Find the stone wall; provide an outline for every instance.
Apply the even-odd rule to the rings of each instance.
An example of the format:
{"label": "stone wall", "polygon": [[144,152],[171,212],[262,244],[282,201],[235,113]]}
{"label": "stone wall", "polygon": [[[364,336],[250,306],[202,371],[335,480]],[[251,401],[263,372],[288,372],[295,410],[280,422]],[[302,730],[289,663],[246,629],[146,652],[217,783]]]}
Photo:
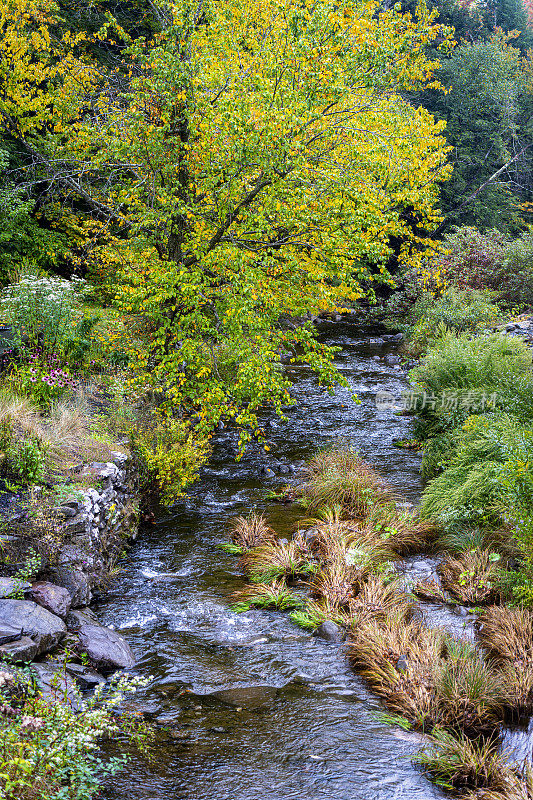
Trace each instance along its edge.
{"label": "stone wall", "polygon": [[64,542],[56,565],[49,567],[48,576],[55,584],[66,588],[72,596],[72,608],[86,606],[91,602],[93,589],[100,584],[120,556],[125,540],[136,537],[139,518],[139,502],[135,475],[127,456],[116,452],[114,462],[85,464],[78,472],[77,477],[84,483],[89,482],[92,486],[80,494],[79,490],[53,511],[65,521],[61,525]]}
{"label": "stone wall", "polygon": [[[32,660],[61,651],[66,644],[70,653],[74,653],[72,678],[83,686],[104,680],[94,669],[106,672],[133,666],[134,660],[129,646],[120,634],[100,624],[95,614],[88,607],[96,587],[100,585],[123,552],[126,540],[136,537],[139,520],[139,499],[135,470],[125,454],[115,453],[113,462],[84,464],[76,471],[71,492],[61,504],[47,512],[54,523],[54,533],[60,543],[55,557],[44,561],[37,580],[31,583],[12,577],[0,577],[0,659],[17,662]],[[27,540],[32,522],[24,519],[24,512],[11,515],[10,539],[16,539],[19,525]],[[36,664],[35,669],[40,680],[40,670],[43,665]],[[52,668],[55,662],[48,660],[46,669]],[[86,666],[87,660],[93,670]],[[36,542],[40,534],[36,531]]]}

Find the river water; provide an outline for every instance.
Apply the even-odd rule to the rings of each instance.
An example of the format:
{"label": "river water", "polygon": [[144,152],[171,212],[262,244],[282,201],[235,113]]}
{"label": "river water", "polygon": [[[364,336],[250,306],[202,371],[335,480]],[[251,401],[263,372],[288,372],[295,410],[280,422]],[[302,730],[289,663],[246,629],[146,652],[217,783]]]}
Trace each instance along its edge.
{"label": "river water", "polygon": [[[285,425],[273,421],[267,432],[273,446],[267,457],[252,449],[240,463],[235,463],[235,437],[231,431],[221,431],[211,463],[185,503],[161,514],[154,525],[144,527],[122,564],[122,574],[99,603],[98,614],[103,623],[113,625],[127,637],[137,657],[139,672],[154,675],[151,685],[134,701],[157,725],[156,757],[151,765],[134,756],[126,771],[109,780],[101,795],[106,800],[402,800],[427,800],[444,797],[410,763],[410,756],[420,745],[420,736],[384,725],[377,717],[382,707],[348,665],[342,645],[327,643],[296,627],[284,613],[257,610],[237,615],[230,610],[228,595],[244,583],[235,558],[216,548],[225,539],[229,519],[252,508],[264,510],[279,533],[290,533],[301,510],[267,501],[266,492],[298,479],[298,475],[278,474],[290,466],[298,467],[319,447],[338,442],[351,445],[384,476],[405,502],[417,502],[420,493],[419,454],[393,447],[392,439],[409,437],[409,419],[375,407],[375,392],[386,389],[398,397],[406,382],[404,374],[373,356],[394,352],[394,345],[372,343],[376,333],[337,323],[323,328],[321,338],[341,348],[335,361],[350,385],[332,396],[321,390],[307,367],[291,367],[296,402]],[[273,465],[275,477],[260,474],[263,464]],[[212,693],[231,689],[220,698]],[[356,391],[360,404],[351,398]]]}

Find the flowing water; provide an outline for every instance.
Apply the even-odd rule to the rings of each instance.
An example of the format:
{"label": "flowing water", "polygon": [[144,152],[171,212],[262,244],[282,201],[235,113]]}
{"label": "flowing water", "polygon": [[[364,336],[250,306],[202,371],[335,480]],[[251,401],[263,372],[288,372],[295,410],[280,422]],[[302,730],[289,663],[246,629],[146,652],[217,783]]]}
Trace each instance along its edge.
{"label": "flowing water", "polygon": [[[407,383],[402,371],[372,357],[394,352],[394,345],[373,343],[371,332],[336,323],[320,335],[340,348],[335,361],[350,385],[329,396],[305,367],[291,367],[296,405],[287,411],[287,424],[270,421],[267,433],[272,444],[268,457],[252,451],[239,463],[234,462],[235,438],[231,431],[221,431],[211,463],[185,504],[161,515],[154,526],[145,526],[122,565],[122,575],[99,603],[99,617],[125,634],[135,652],[140,673],[153,675],[153,682],[134,703],[158,726],[155,761],[150,765],[135,757],[126,771],[109,781],[101,795],[107,800],[371,800],[428,800],[443,797],[409,761],[421,740],[418,735],[386,726],[377,718],[382,706],[347,665],[343,646],[326,642],[296,627],[284,613],[256,610],[237,615],[230,610],[228,595],[244,583],[235,558],[216,548],[225,539],[229,519],[252,508],[264,510],[279,533],[290,533],[301,510],[264,500],[266,492],[298,479],[298,474],[279,474],[301,463],[319,447],[336,442],[353,445],[389,482],[405,502],[416,503],[421,489],[418,454],[393,447],[392,438],[409,438],[410,419],[375,407],[375,392],[385,389],[398,396]],[[435,565],[419,557],[410,562],[408,571],[425,578]],[[464,620],[446,611],[449,626],[461,630]],[[272,464],[276,476],[261,475],[262,466]]]}

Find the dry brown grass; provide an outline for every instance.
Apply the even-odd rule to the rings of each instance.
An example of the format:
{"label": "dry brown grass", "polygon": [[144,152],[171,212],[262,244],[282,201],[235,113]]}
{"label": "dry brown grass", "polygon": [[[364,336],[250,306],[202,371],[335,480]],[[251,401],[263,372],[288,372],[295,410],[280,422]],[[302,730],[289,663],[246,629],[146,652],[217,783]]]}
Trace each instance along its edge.
{"label": "dry brown grass", "polygon": [[499,597],[498,580],[499,570],[497,562],[491,560],[492,553],[488,550],[475,549],[464,553],[457,557],[450,556],[441,563],[438,569],[443,586],[451,595],[462,603],[469,605],[481,605],[493,602]]}
{"label": "dry brown grass", "polygon": [[[96,438],[91,431],[91,420],[82,407],[67,403],[57,404],[48,415],[43,415],[38,408],[27,399],[3,393],[0,396],[0,425],[5,424],[12,430],[12,437],[15,441],[33,436],[42,442],[46,455],[46,467],[48,480],[63,476],[73,477],[72,470],[82,463],[92,461],[107,461],[113,458],[111,445]],[[123,450],[119,445],[112,449]]]}
{"label": "dry brown grass", "polygon": [[478,618],[477,624],[478,636],[483,648],[498,665],[506,685],[506,705],[510,711],[518,714],[529,713],[533,710],[533,611],[528,609],[493,606],[486,609]]}
{"label": "dry brown grass", "polygon": [[412,621],[415,609],[415,602],[411,599],[401,590],[397,581],[389,581],[378,575],[371,575],[363,584],[357,596],[350,604],[350,627],[355,628],[372,619],[385,624],[387,620],[394,618],[401,624]]}
{"label": "dry brown grass", "polygon": [[357,454],[348,449],[331,449],[317,454],[307,465],[308,479],[302,488],[302,500],[309,510],[316,510],[337,504],[341,506],[348,516],[353,518],[364,517],[372,503],[390,501],[393,496],[391,491],[380,476],[370,467],[361,460]]}
{"label": "dry brown grass", "polygon": [[365,526],[379,534],[386,542],[389,548],[398,555],[403,556],[425,552],[432,549],[437,536],[437,528],[431,520],[422,520],[417,512],[401,508],[393,501],[375,503],[369,507],[365,520]]}
{"label": "dry brown grass", "polygon": [[265,544],[274,542],[277,538],[275,532],[268,524],[264,516],[252,513],[246,517],[241,515],[233,520],[231,524],[230,537],[232,543],[245,550]]}
{"label": "dry brown grass", "polygon": [[326,601],[330,607],[336,610],[342,609],[347,610],[357,594],[359,587],[356,572],[353,567],[339,561],[335,561],[320,570],[310,584],[313,595]]}
{"label": "dry brown grass", "polygon": [[528,763],[520,766],[502,763],[497,772],[493,777],[491,788],[476,792],[471,792],[464,796],[463,800],[533,800],[533,769]]}
{"label": "dry brown grass", "polygon": [[443,591],[437,582],[433,579],[425,579],[427,580],[418,581],[416,585],[414,586],[413,591],[416,596],[423,600],[440,603],[449,603],[450,599]]}
{"label": "dry brown grass", "polygon": [[486,661],[477,647],[472,642],[456,640],[450,637],[447,642],[446,655],[436,667],[433,678],[436,695],[436,707],[439,724],[444,725],[449,729],[456,729],[474,737],[484,734],[490,735],[497,729],[504,713],[506,690],[505,682],[502,675],[490,661]]}
{"label": "dry brown grass", "polygon": [[388,616],[385,622],[373,620],[352,629],[349,656],[354,667],[370,685],[377,695],[383,698],[391,712],[404,716],[415,726],[422,729],[433,722],[435,713],[435,691],[433,683],[433,675],[445,649],[446,634],[439,630],[431,630],[415,621],[407,622],[393,614]]}

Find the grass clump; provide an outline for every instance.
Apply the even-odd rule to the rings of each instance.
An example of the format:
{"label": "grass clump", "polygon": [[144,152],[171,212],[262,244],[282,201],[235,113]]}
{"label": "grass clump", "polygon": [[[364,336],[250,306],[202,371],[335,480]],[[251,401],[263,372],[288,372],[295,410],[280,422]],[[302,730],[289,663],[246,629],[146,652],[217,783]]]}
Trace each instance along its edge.
{"label": "grass clump", "polygon": [[252,548],[246,551],[241,560],[244,570],[254,584],[269,583],[277,579],[282,578],[289,580],[302,576],[307,576],[315,571],[315,567],[309,560],[307,556],[300,548],[297,542],[293,541],[287,543],[276,541]]}
{"label": "grass clump", "polygon": [[404,556],[421,552],[432,548],[437,531],[432,519],[422,519],[417,510],[412,510],[399,507],[393,500],[371,504],[367,512],[365,520],[365,527],[376,532],[382,541],[397,555]]}
{"label": "grass clump", "polygon": [[438,568],[443,587],[457,600],[466,605],[484,605],[495,601],[499,595],[499,563],[501,556],[497,553],[486,550],[474,549],[464,553],[457,557],[450,556],[441,563]]}
{"label": "grass clump", "polygon": [[435,670],[434,678],[438,723],[449,728],[462,731],[468,735],[475,737],[483,733],[490,734],[496,730],[503,715],[505,688],[503,677],[490,662],[485,661],[482,655],[473,643],[450,638],[447,643],[446,655]]}
{"label": "grass clump", "polygon": [[444,729],[436,728],[430,737],[429,742],[413,759],[417,762],[436,784],[447,790],[477,790],[499,785],[501,774],[507,770],[506,754],[499,751],[497,741],[490,739],[473,740],[461,733],[453,734]]}
{"label": "grass clump", "polygon": [[506,689],[506,705],[511,716],[526,714],[533,710],[533,611],[525,608],[511,608],[500,606],[490,606],[479,615],[477,622],[478,637],[483,648],[498,666],[504,678]]}
{"label": "grass clump", "polygon": [[230,542],[222,547],[229,552],[236,554],[241,554],[250,549],[276,541],[276,534],[268,524],[264,516],[252,513],[246,517],[241,515],[233,520],[231,524],[230,535]]}
{"label": "grass clump", "polygon": [[384,622],[374,619],[352,628],[349,655],[352,665],[369,684],[375,693],[385,700],[388,710],[403,716],[416,727],[422,729],[432,725],[435,712],[435,693],[432,677],[445,649],[445,634],[438,630],[430,630],[417,621],[406,622],[405,613],[402,609],[388,616]]}
{"label": "grass clump", "polygon": [[347,515],[353,518],[364,517],[372,503],[391,499],[391,493],[378,474],[362,461],[356,453],[349,449],[334,449],[319,452],[308,464],[308,478],[302,489],[301,501],[309,510],[314,511],[328,506],[339,505]]}
{"label": "grass clump", "polygon": [[236,592],[232,596],[233,605],[232,610],[239,613],[247,611],[252,607],[267,609],[270,608],[280,610],[286,610],[298,608],[303,605],[303,599],[290,590],[283,580],[278,580],[270,584],[254,584]]}

